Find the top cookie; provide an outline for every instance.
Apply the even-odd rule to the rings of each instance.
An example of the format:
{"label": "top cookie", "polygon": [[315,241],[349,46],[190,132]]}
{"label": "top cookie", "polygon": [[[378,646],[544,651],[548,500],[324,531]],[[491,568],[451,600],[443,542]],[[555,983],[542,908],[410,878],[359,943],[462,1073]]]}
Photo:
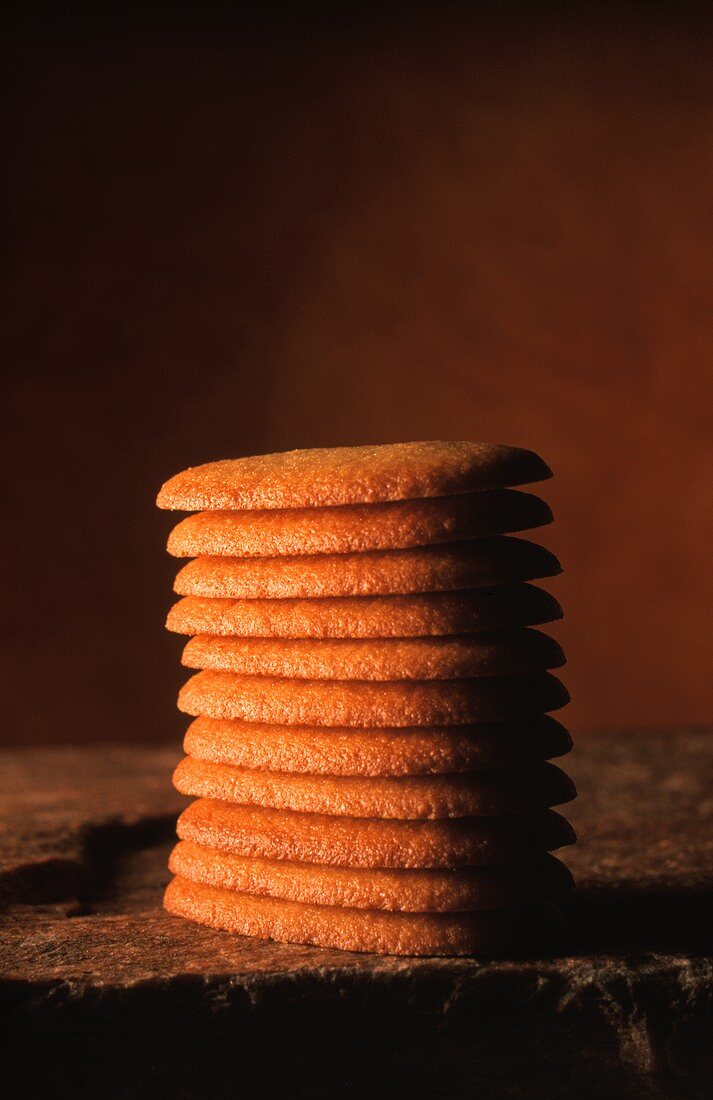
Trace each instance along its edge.
{"label": "top cookie", "polygon": [[521,448],[473,442],[430,441],[370,446],[300,450],[212,462],[185,470],[164,483],[156,500],[160,508],[190,511],[232,509],[266,509],[312,507],[392,501],[432,497],[525,484],[551,478],[551,470],[537,454]]}

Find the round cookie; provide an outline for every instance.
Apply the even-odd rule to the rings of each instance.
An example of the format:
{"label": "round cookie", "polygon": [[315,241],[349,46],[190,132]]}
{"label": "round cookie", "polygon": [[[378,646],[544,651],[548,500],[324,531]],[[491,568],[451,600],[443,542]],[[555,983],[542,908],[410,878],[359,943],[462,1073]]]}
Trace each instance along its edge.
{"label": "round cookie", "polygon": [[197,759],[248,768],[307,775],[381,776],[428,775],[528,767],[550,758],[564,755],[571,749],[572,741],[565,728],[548,715],[528,720],[487,726],[468,726],[444,728],[369,729],[296,726],[276,726],[232,720],[197,718],[190,724],[184,739],[184,752]]}
{"label": "round cookie", "polygon": [[404,913],[299,903],[208,886],[176,876],[166,890],[164,905],[168,912],[225,931],[288,943],[311,944],[344,950],[410,956],[493,955],[531,947],[540,942],[546,918],[538,907],[494,910],[456,914]]}
{"label": "round cookie", "polygon": [[569,700],[568,692],[559,680],[547,673],[525,676],[505,676],[458,680],[372,682],[360,681],[295,680],[262,676],[245,677],[229,672],[208,670],[196,674],[180,689],[178,708],[189,715],[291,725],[386,727],[458,725],[496,722],[535,716],[564,706]]}
{"label": "round cookie", "polygon": [[535,453],[520,448],[463,441],[427,441],[384,445],[300,450],[217,461],[184,470],[163,484],[156,501],[160,508],[189,511],[209,510],[302,508],[427,498],[531,483],[552,477],[550,468]]}
{"label": "round cookie", "polygon": [[451,679],[529,673],[560,667],[565,663],[564,653],[556,642],[540,631],[516,630],[434,638],[307,640],[252,639],[207,635],[196,636],[187,643],[182,654],[182,664],[188,668],[225,670],[240,674],[318,680],[357,680],[374,681]]}
{"label": "round cookie", "polygon": [[482,866],[520,862],[574,843],[576,835],[566,819],[552,810],[485,818],[459,818],[435,820],[385,820],[307,813],[232,804],[217,800],[199,799],[187,807],[177,821],[178,838],[237,855],[348,867],[383,868],[414,868]]}
{"label": "round cookie", "polygon": [[419,548],[371,551],[362,553],[246,559],[204,556],[192,560],[179,571],[173,589],[178,595],[246,599],[389,595],[448,591],[524,581],[557,575],[562,569],[555,556],[537,544],[509,536],[496,536],[491,538]]}
{"label": "round cookie", "polygon": [[377,549],[396,549],[450,542],[536,528],[552,522],[552,514],[547,504],[533,495],[513,490],[498,489],[447,497],[360,505],[278,510],[201,512],[185,518],[171,531],[168,541],[168,552],[177,557],[195,557],[203,555],[243,557],[262,557],[359,552]]}
{"label": "round cookie", "polygon": [[477,911],[518,906],[560,896],[570,891],[574,884],[571,873],[560,861],[547,854],[527,862],[494,867],[475,868],[395,870],[379,869],[340,868],[278,860],[268,860],[220,852],[183,840],[173,849],[168,868],[178,876],[211,886],[304,903],[409,912],[444,912]]}
{"label": "round cookie", "polygon": [[168,614],[167,629],[178,633],[271,638],[377,638],[449,635],[548,623],[562,617],[561,607],[554,597],[536,586],[521,583],[462,591],[388,596],[300,599],[258,599],[240,600],[205,597],[185,597],[177,602]]}
{"label": "round cookie", "polygon": [[483,773],[392,777],[358,777],[309,776],[242,768],[185,757],[176,768],[173,778],[174,787],[184,794],[245,805],[255,805],[302,812],[365,818],[396,819],[436,819],[456,817],[485,817],[501,814],[513,814],[562,804],[573,799],[576,793],[573,783],[559,768],[546,763],[527,769]]}

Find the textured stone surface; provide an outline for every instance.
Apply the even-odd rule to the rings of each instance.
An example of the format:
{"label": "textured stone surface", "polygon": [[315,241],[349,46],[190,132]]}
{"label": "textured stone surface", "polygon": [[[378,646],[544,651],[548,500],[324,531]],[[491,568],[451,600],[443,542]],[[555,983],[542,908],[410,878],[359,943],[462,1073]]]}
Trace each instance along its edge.
{"label": "textured stone surface", "polygon": [[169,774],[179,751],[151,748],[101,747],[8,753],[2,758],[2,808],[0,814],[0,895],[3,904],[0,1021],[5,1039],[2,1072],[12,1095],[99,1095],[106,1097],[256,1095],[278,1088],[285,1096],[564,1097],[708,1097],[713,1069],[713,740],[706,730],[584,736],[567,762],[581,795],[566,811],[580,832],[580,845],[564,854],[581,885],[568,907],[569,929],[557,955],[503,961],[390,959],[256,941],[213,932],[170,917],[159,909],[174,821],[183,801],[170,787]]}

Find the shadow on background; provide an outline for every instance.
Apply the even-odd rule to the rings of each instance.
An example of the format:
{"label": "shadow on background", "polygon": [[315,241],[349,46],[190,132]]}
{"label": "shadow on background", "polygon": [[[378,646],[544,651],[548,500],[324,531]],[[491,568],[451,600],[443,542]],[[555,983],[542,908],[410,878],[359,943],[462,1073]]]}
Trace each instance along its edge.
{"label": "shadow on background", "polygon": [[709,882],[699,886],[677,885],[674,880],[663,878],[658,882],[654,880],[646,883],[619,881],[614,885],[590,886],[582,884],[562,908],[569,925],[566,952],[573,955],[621,955],[653,952],[668,953],[684,953],[687,957],[710,954],[713,923],[713,893]]}

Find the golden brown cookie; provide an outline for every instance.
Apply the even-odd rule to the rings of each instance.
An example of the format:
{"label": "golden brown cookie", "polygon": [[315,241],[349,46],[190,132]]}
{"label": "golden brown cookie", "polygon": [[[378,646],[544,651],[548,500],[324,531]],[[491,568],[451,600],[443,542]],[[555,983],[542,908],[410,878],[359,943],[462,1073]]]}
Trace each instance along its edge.
{"label": "golden brown cookie", "polygon": [[183,840],[173,849],[168,866],[175,875],[206,885],[303,903],[408,912],[451,912],[513,907],[563,895],[573,888],[572,874],[560,861],[547,854],[527,862],[495,867],[399,870],[350,868],[340,868],[281,860],[269,860],[221,852]]}
{"label": "golden brown cookie", "polygon": [[379,776],[428,775],[527,767],[550,758],[564,755],[571,749],[572,741],[565,728],[548,715],[529,720],[485,726],[467,726],[444,728],[369,729],[296,726],[276,726],[232,720],[197,718],[189,726],[184,741],[184,751],[197,759],[249,768],[310,775]]}
{"label": "golden brown cookie", "polygon": [[307,813],[232,804],[216,800],[199,799],[188,806],[177,821],[178,837],[207,847],[250,857],[287,860],[345,867],[412,868],[480,866],[520,862],[574,843],[576,835],[566,819],[552,810],[487,818],[458,818],[435,820],[385,820]]}
{"label": "golden brown cookie", "polygon": [[400,955],[424,956],[481,954],[488,956],[531,947],[540,941],[546,919],[538,907],[494,910],[456,914],[404,913],[299,903],[208,886],[176,876],[167,888],[163,904],[168,912],[225,931],[288,943],[311,944],[345,950]]}
{"label": "golden brown cookie", "polygon": [[554,765],[543,763],[532,768],[481,773],[392,777],[353,777],[313,776],[243,768],[185,757],[174,771],[173,784],[183,794],[245,805],[255,805],[303,812],[365,818],[396,819],[435,819],[457,817],[486,817],[498,814],[511,814],[560,805],[575,798],[575,787],[567,775]]}
{"label": "golden brown cookie", "polygon": [[178,601],[168,614],[167,628],[177,633],[276,638],[376,638],[431,636],[466,633],[548,623],[563,617],[560,605],[550,594],[532,585],[514,584],[463,591],[389,596],[300,599],[260,599],[240,600],[203,597],[186,597]]}
{"label": "golden brown cookie", "polygon": [[163,485],[156,500],[159,507],[184,511],[248,509],[302,508],[427,498],[530,483],[551,477],[551,470],[535,453],[520,448],[473,442],[432,441],[369,446],[301,450],[218,461],[190,468],[176,475]]}
{"label": "golden brown cookie", "polygon": [[178,708],[189,715],[291,725],[386,727],[458,725],[495,722],[535,716],[565,706],[570,696],[560,681],[547,673],[525,676],[506,676],[458,680],[370,682],[360,681],[294,680],[270,677],[244,677],[233,673],[209,670],[194,674],[179,692]]}
{"label": "golden brown cookie", "polygon": [[402,550],[369,551],[364,553],[247,559],[203,556],[192,560],[179,571],[173,589],[178,595],[246,599],[388,595],[448,591],[524,581],[553,576],[561,572],[561,566],[554,555],[536,544],[509,536],[497,536],[492,538]]}
{"label": "golden brown cookie", "polygon": [[200,634],[189,641],[183,651],[182,662],[188,668],[225,670],[245,675],[262,675],[304,679],[385,681],[450,679],[528,673],[560,667],[566,662],[561,648],[553,639],[537,630],[515,630],[433,638],[308,640],[248,639]]}
{"label": "golden brown cookie", "polygon": [[277,510],[200,512],[181,521],[169,534],[168,552],[177,557],[195,557],[203,555],[243,557],[266,557],[292,555],[328,554],[414,547],[483,537],[535,528],[552,522],[552,514],[547,504],[533,495],[513,490],[497,489],[448,497],[359,505],[343,505],[334,507]]}

